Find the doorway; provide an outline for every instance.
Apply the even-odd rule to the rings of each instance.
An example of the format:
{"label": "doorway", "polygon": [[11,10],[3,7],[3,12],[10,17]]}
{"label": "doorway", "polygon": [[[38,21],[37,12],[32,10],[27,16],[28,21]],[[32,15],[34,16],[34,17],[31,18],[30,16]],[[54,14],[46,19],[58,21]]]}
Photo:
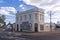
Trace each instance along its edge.
{"label": "doorway", "polygon": [[35,23],[35,32],[38,32],[38,25],[39,24]]}
{"label": "doorway", "polygon": [[19,31],[19,25],[17,23],[17,31]]}
{"label": "doorway", "polygon": [[20,24],[20,32],[22,32],[22,24]]}

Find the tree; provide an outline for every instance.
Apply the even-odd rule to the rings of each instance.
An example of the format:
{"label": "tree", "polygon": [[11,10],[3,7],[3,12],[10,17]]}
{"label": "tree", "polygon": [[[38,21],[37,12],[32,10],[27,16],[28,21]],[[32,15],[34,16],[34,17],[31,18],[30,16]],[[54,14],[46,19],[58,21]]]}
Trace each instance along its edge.
{"label": "tree", "polygon": [[1,17],[4,22],[6,18],[5,15],[2,15]]}
{"label": "tree", "polygon": [[5,15],[1,15],[3,16],[0,16],[0,27],[2,23],[3,25],[4,23],[6,18]]}

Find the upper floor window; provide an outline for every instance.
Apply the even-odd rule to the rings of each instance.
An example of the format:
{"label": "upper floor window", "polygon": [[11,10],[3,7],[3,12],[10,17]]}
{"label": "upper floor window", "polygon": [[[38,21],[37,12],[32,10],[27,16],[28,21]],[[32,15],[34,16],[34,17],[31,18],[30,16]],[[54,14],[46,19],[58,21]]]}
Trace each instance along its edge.
{"label": "upper floor window", "polygon": [[20,20],[18,19],[20,18],[16,17],[16,21]]}
{"label": "upper floor window", "polygon": [[37,13],[36,15],[35,13],[35,19],[39,18],[38,17]]}
{"label": "upper floor window", "polygon": [[29,19],[33,18],[32,17],[30,13],[29,15]]}
{"label": "upper floor window", "polygon": [[22,20],[22,16],[20,16],[20,20]]}
{"label": "upper floor window", "polygon": [[27,15],[24,15],[24,20],[28,19],[27,18]]}
{"label": "upper floor window", "polygon": [[43,20],[43,15],[40,14],[40,20]]}

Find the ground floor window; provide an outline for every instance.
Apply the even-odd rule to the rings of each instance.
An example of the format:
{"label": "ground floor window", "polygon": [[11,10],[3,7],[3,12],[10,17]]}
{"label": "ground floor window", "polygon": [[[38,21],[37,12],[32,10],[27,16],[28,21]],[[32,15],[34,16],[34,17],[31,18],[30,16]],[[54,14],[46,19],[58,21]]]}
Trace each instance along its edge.
{"label": "ground floor window", "polygon": [[44,30],[44,25],[40,25],[40,30]]}
{"label": "ground floor window", "polygon": [[22,22],[22,24],[20,24],[20,27],[21,31],[25,30],[30,31],[32,26],[32,24],[28,22]]}

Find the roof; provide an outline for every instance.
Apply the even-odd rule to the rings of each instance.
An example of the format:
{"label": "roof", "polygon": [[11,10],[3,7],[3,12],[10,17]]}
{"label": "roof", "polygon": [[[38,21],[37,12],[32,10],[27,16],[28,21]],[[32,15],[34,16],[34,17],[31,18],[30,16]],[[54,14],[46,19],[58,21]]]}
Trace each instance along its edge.
{"label": "roof", "polygon": [[44,14],[44,10],[41,8],[34,7],[34,8],[24,11],[21,12],[17,11],[17,13],[24,13],[35,12],[43,12]]}
{"label": "roof", "polygon": [[9,22],[6,26],[10,25],[12,28],[13,26],[14,25]]}

